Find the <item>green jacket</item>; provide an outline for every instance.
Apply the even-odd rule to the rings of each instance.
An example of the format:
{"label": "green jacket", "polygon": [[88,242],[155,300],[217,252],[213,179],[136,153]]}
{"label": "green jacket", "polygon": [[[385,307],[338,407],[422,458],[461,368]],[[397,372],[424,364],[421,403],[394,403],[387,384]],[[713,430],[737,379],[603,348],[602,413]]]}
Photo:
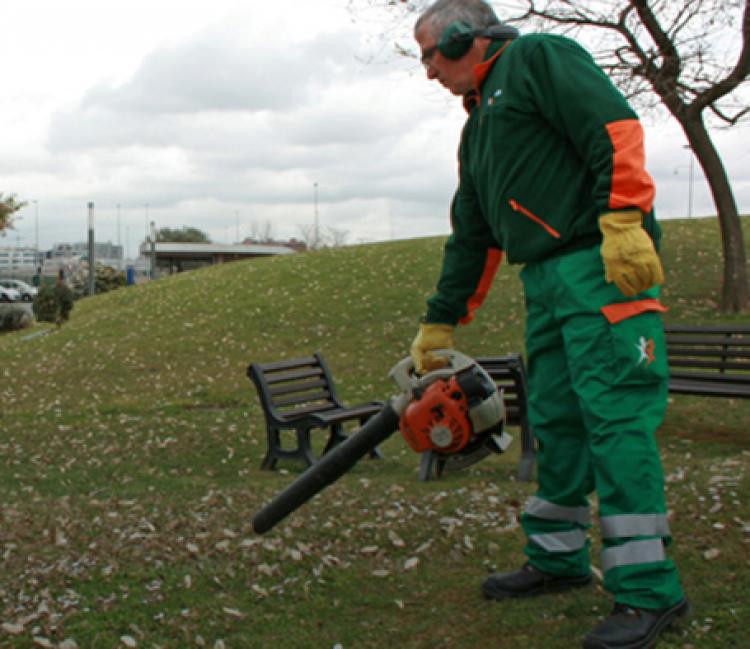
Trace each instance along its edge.
{"label": "green jacket", "polygon": [[584,49],[568,38],[546,34],[529,34],[506,44],[492,42],[485,61],[476,71],[480,92],[469,107],[470,113],[463,130],[459,151],[460,181],[451,206],[452,233],[446,244],[442,270],[436,293],[428,299],[427,322],[468,322],[485,296],[503,254],[510,263],[533,262],[600,243],[599,215],[612,211],[637,208],[644,213],[644,227],[658,244],[659,230],[653,215],[654,183],[644,168],[643,130],[633,109]]}

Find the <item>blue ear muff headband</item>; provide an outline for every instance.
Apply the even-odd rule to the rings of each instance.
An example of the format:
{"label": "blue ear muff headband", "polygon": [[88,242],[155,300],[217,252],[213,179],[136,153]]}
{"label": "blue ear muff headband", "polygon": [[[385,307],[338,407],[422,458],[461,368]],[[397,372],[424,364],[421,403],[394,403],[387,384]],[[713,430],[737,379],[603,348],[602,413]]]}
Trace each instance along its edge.
{"label": "blue ear muff headband", "polygon": [[475,37],[483,37],[495,40],[512,40],[518,36],[519,32],[516,28],[509,25],[500,24],[482,29],[476,29],[464,21],[454,21],[445,28],[436,46],[442,55],[449,59],[458,60],[468,53]]}

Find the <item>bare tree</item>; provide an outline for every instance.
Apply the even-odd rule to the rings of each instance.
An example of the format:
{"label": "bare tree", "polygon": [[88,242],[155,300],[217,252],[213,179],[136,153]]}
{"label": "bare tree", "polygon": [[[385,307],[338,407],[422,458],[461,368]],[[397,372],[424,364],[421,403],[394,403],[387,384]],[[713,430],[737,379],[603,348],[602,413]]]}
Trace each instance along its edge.
{"label": "bare tree", "polygon": [[323,248],[331,247],[335,248],[344,246],[349,235],[348,231],[327,226],[323,233],[313,225],[309,224],[297,225],[300,235],[300,239],[305,243],[308,250],[313,250]]}
{"label": "bare tree", "polygon": [[[724,264],[720,307],[723,312],[745,312],[750,306],[747,263],[742,226],[733,190],[721,157],[711,137],[710,127],[730,128],[750,119],[750,106],[746,94],[741,92],[750,74],[750,0],[509,0],[493,3],[507,22],[535,23],[542,28],[577,36],[583,31],[590,35],[597,29],[604,38],[592,49],[597,61],[640,111],[664,107],[679,123],[710,187],[720,226]],[[398,2],[391,0],[350,0],[350,7],[362,3],[369,7],[378,6],[393,12],[415,14],[429,2],[425,0]],[[412,54],[397,44],[399,54]]]}
{"label": "bare tree", "polygon": [[298,224],[298,229],[300,240],[304,242],[307,250],[314,250],[321,247],[321,239],[319,231],[314,225],[308,224]]}
{"label": "bare tree", "polygon": [[256,243],[268,243],[274,241],[273,228],[273,223],[269,220],[267,220],[260,222],[253,220],[250,225],[250,234],[249,239]]}
{"label": "bare tree", "polygon": [[345,245],[349,235],[348,230],[343,230],[328,226],[326,229],[326,239],[333,248],[341,247]]}

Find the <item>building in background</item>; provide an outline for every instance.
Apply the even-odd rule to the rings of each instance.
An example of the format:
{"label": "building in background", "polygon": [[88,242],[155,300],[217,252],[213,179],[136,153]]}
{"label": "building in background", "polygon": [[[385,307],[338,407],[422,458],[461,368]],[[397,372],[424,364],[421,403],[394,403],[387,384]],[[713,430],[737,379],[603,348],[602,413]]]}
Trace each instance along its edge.
{"label": "building in background", "polygon": [[0,247],[0,271],[4,274],[15,272],[26,274],[35,272],[37,257],[37,253],[35,249],[30,247]]}
{"label": "building in background", "polygon": [[152,256],[152,246],[154,251],[156,274],[169,274],[197,269],[206,266],[249,258],[293,254],[297,251],[288,245],[250,244],[179,243],[165,242],[157,242],[153,244],[149,242],[142,244],[140,251],[142,256],[150,260]]}
{"label": "building in background", "polygon": [[[94,253],[96,261],[105,265],[110,266],[118,270],[123,270],[124,264],[123,246],[110,243],[96,242],[94,245]],[[50,259],[63,258],[73,258],[84,259],[88,257],[88,242],[78,242],[73,244],[63,243],[55,244],[52,249],[46,256]]]}
{"label": "building in background", "polygon": [[[155,270],[152,266],[152,242],[146,242],[141,245],[138,259],[124,259],[122,246],[110,243],[96,243],[94,248],[95,262],[127,273],[136,281],[144,281],[151,277],[196,269],[210,265],[249,258],[293,254],[306,249],[303,243],[293,240],[287,243],[251,243],[239,244],[183,243],[158,242],[154,244]],[[49,250],[37,253],[34,248],[0,247],[0,277],[21,279],[30,283],[35,276],[56,277],[61,270],[66,278],[88,267],[88,242],[57,243]]]}

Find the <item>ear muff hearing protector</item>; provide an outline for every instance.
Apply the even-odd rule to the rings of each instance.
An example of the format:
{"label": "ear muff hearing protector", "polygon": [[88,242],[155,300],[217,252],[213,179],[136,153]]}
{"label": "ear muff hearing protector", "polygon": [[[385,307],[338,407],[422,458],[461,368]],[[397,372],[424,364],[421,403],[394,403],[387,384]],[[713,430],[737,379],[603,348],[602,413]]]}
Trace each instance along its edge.
{"label": "ear muff hearing protector", "polygon": [[445,28],[437,44],[438,49],[442,55],[451,60],[458,60],[468,53],[471,48],[474,38],[479,36],[489,38],[493,40],[512,40],[519,35],[518,29],[509,25],[500,24],[484,29],[475,29],[468,23],[464,21],[454,21]]}

